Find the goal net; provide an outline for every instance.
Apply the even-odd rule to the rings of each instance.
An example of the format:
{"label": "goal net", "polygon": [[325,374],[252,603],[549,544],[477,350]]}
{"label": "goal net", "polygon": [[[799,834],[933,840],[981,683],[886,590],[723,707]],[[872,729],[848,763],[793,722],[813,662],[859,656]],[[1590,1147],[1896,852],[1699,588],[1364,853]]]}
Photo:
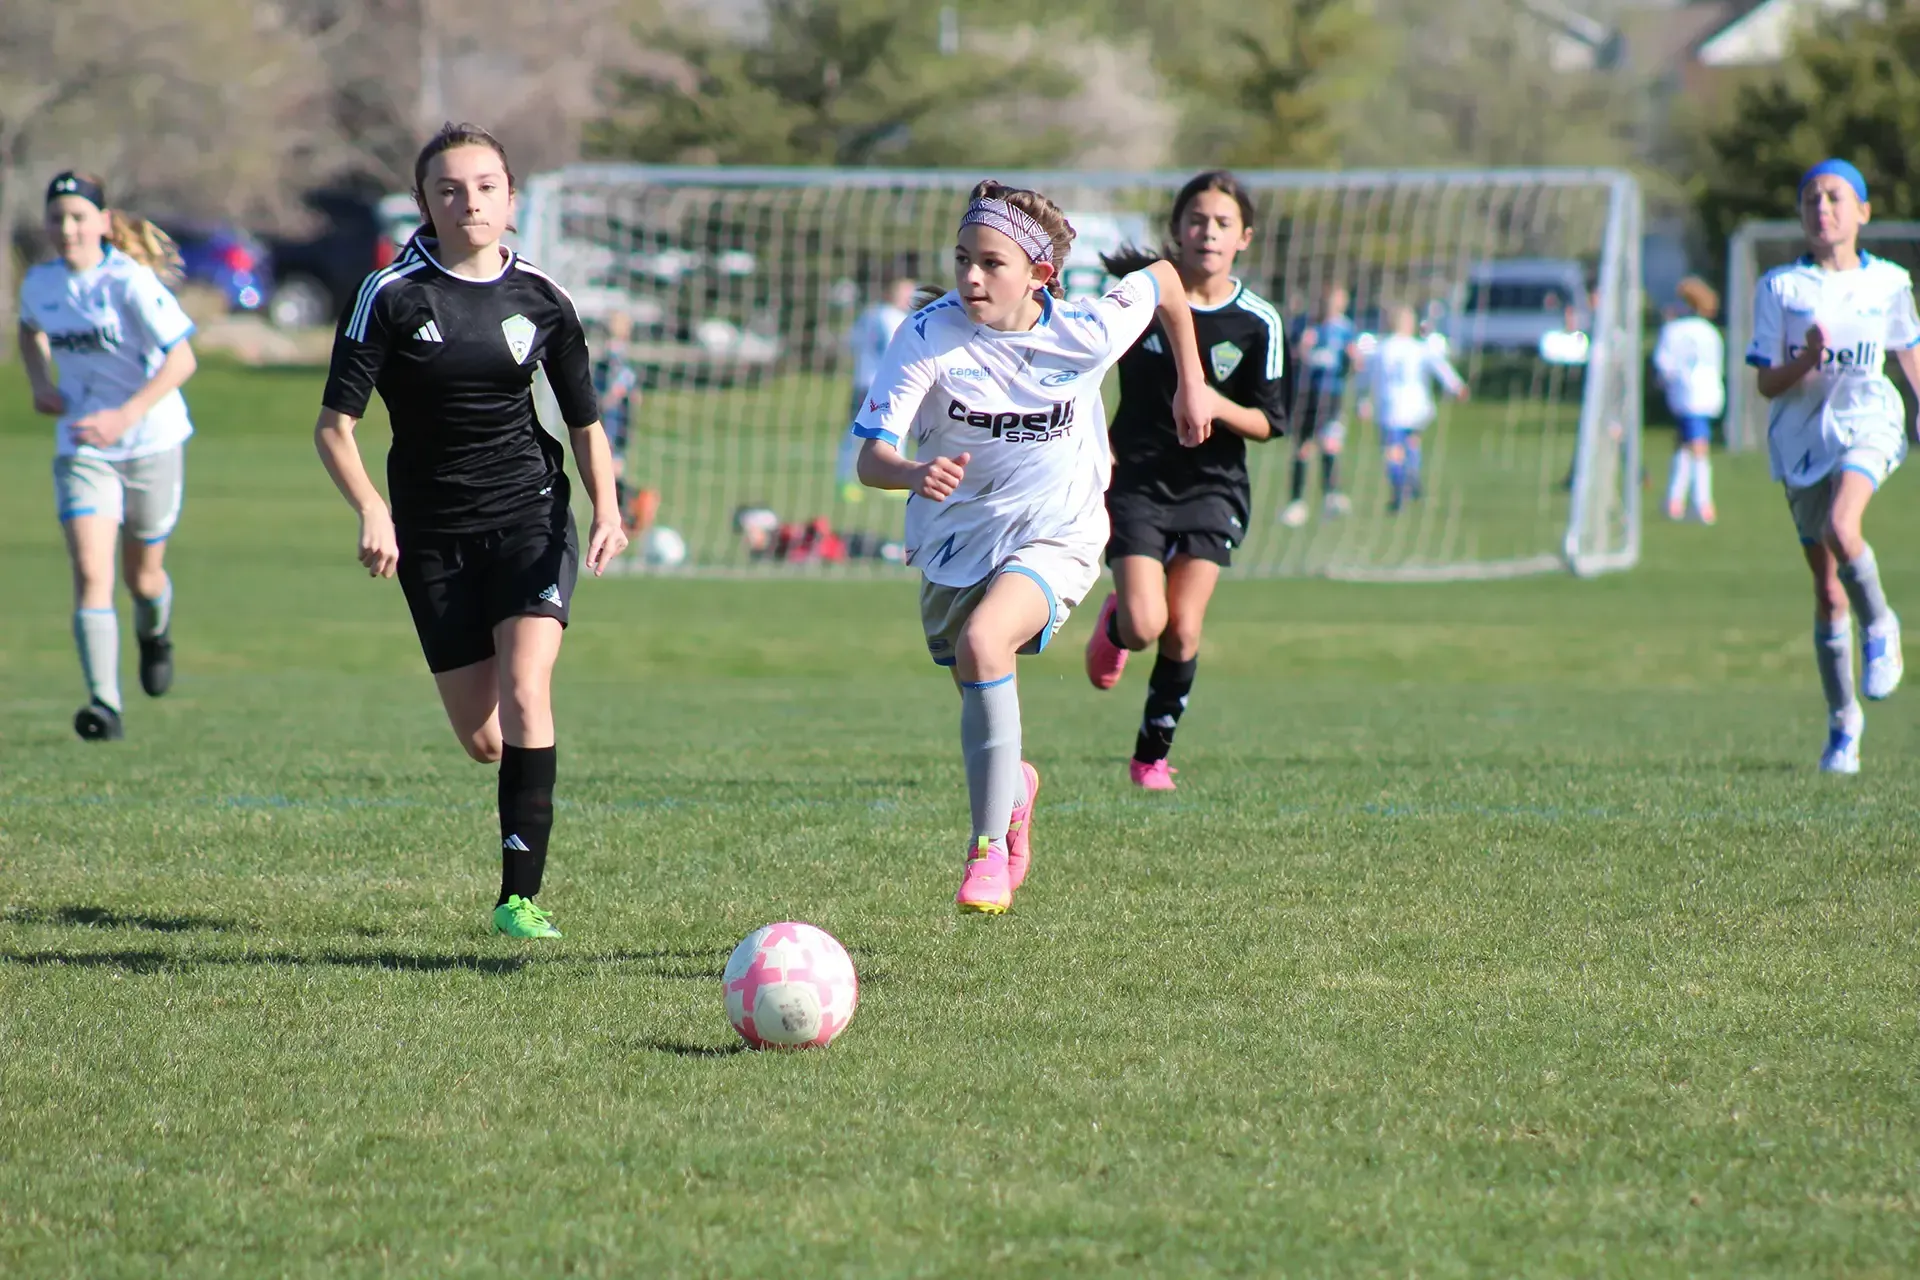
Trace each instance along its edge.
{"label": "goal net", "polygon": [[[1629,176],[1609,171],[1242,173],[1259,207],[1253,245],[1239,266],[1246,283],[1277,305],[1291,333],[1330,285],[1348,289],[1363,353],[1397,303],[1414,307],[1427,340],[1448,356],[1473,391],[1466,402],[1445,401],[1426,437],[1423,496],[1392,513],[1378,434],[1359,412],[1364,373],[1348,378],[1340,484],[1352,505],[1343,513],[1322,502],[1317,464],[1309,470],[1307,523],[1284,527],[1293,449],[1286,439],[1250,446],[1255,517],[1235,565],[1237,573],[1426,580],[1625,568],[1637,559],[1640,410],[1639,190]],[[945,286],[955,224],[977,174],[940,171],[794,170],[591,165],[541,175],[528,187],[521,243],[529,258],[567,286],[600,345],[618,312],[631,333],[623,348],[639,379],[625,466],[643,515],[674,534],[648,541],[660,566],[707,572],[881,573],[898,564],[904,511],[897,497],[842,485],[835,466],[851,417],[850,329],[897,274]],[[1064,278],[1072,295],[1097,293],[1108,283],[1097,257],[1125,241],[1157,245],[1184,174],[1001,173],[1001,180],[1047,192],[1081,232]]]}
{"label": "goal net", "polygon": [[[1799,222],[1792,220],[1753,220],[1742,224],[1729,238],[1725,325],[1728,398],[1723,430],[1728,448],[1735,450],[1763,449],[1767,442],[1768,404],[1758,393],[1753,370],[1745,365],[1745,356],[1752,339],[1754,300],[1758,280],[1769,270],[1794,260],[1805,252],[1805,235]],[[1876,222],[1861,227],[1862,246],[1920,275],[1920,221]],[[1894,375],[1894,385],[1904,388],[1904,379]]]}

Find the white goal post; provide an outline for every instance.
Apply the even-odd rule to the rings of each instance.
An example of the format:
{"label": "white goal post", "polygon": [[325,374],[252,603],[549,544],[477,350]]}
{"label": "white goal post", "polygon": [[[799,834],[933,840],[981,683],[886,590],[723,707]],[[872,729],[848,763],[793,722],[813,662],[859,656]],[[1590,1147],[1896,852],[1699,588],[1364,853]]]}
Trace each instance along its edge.
{"label": "white goal post", "polygon": [[[1364,352],[1393,305],[1413,306],[1429,341],[1447,353],[1474,391],[1467,403],[1446,402],[1426,437],[1424,496],[1392,514],[1376,430],[1359,414],[1363,376],[1351,377],[1343,407],[1345,514],[1321,502],[1317,464],[1310,469],[1311,516],[1303,528],[1282,527],[1294,452],[1288,440],[1250,445],[1254,518],[1234,569],[1253,576],[1319,575],[1380,580],[1474,579],[1570,569],[1583,575],[1628,567],[1638,560],[1641,384],[1640,190],[1631,176],[1611,169],[1239,174],[1259,208],[1255,236],[1240,273],[1293,326],[1332,284],[1348,289]],[[648,490],[647,511],[687,549],[682,569],[710,573],[878,573],[897,566],[903,507],[895,498],[840,485],[835,460],[850,419],[849,328],[895,274],[945,286],[955,223],[977,174],[964,172],[580,165],[533,178],[521,212],[523,251],[570,289],[600,344],[610,315],[622,311],[633,332],[625,350],[642,383],[625,464],[630,484]],[[1176,192],[1191,174],[1058,172],[991,175],[1050,195],[1082,232],[1066,280],[1075,294],[1105,286],[1097,254],[1126,240],[1158,245]]]}
{"label": "white goal post", "polygon": [[[1750,220],[1738,226],[1728,240],[1725,330],[1728,399],[1723,432],[1729,449],[1741,451],[1765,447],[1768,418],[1767,402],[1758,393],[1753,370],[1744,361],[1752,336],[1754,297],[1758,281],[1767,271],[1794,260],[1805,252],[1805,232],[1797,220]],[[1870,221],[1859,231],[1862,244],[1920,275],[1920,221]]]}

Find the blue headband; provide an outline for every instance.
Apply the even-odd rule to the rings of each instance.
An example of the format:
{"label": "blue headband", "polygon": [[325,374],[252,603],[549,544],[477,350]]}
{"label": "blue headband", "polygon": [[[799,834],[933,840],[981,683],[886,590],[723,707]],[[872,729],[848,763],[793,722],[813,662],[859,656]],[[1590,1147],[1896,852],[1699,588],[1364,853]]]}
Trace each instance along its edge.
{"label": "blue headband", "polygon": [[68,171],[58,175],[50,182],[46,195],[46,204],[62,196],[72,195],[86,200],[98,209],[106,209],[106,202],[103,190],[99,185],[84,176]]}
{"label": "blue headband", "polygon": [[1798,190],[1803,192],[1809,183],[1819,176],[1833,176],[1841,178],[1851,187],[1861,202],[1865,204],[1868,200],[1867,184],[1859,169],[1845,159],[1829,158],[1814,165],[1801,177]]}

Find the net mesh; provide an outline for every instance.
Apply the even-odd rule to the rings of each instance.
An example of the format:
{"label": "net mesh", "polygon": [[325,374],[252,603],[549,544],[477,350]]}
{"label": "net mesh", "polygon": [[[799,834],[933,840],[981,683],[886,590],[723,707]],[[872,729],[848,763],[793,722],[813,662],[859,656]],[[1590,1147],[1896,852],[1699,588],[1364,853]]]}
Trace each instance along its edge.
{"label": "net mesh", "polygon": [[[1806,251],[1804,231],[1796,220],[1758,220],[1745,223],[1729,238],[1727,303],[1726,310],[1727,407],[1724,430],[1727,446],[1738,451],[1765,448],[1769,405],[1758,393],[1753,371],[1745,365],[1745,356],[1752,339],[1754,299],[1758,281],[1769,270],[1792,261]],[[1920,222],[1870,222],[1861,228],[1860,240],[1866,248],[1920,275]],[[1893,381],[1911,399],[1903,378],[1894,374]]]}
{"label": "net mesh", "polygon": [[[1390,303],[1410,304],[1474,390],[1468,403],[1445,402],[1427,438],[1424,498],[1392,515],[1377,435],[1356,413],[1364,375],[1348,379],[1342,484],[1352,508],[1340,515],[1322,503],[1314,466],[1305,525],[1282,526],[1294,447],[1285,439],[1250,448],[1255,516],[1235,569],[1256,576],[1302,575],[1426,579],[1625,567],[1637,556],[1639,399],[1638,188],[1611,171],[1240,175],[1259,206],[1253,246],[1239,261],[1242,278],[1279,308],[1292,332],[1327,285],[1347,287],[1363,351]],[[621,311],[632,325],[624,350],[639,378],[624,469],[642,516],[667,533],[640,538],[633,566],[714,572],[884,573],[897,566],[904,511],[895,498],[842,485],[835,466],[851,415],[850,327],[898,273],[945,287],[955,221],[977,176],[960,173],[576,166],[529,184],[522,245],[529,258],[567,286],[593,329]],[[1097,255],[1124,242],[1158,244],[1182,175],[1060,173],[996,175],[1052,196],[1081,233],[1064,278],[1071,295],[1099,292],[1108,282]]]}

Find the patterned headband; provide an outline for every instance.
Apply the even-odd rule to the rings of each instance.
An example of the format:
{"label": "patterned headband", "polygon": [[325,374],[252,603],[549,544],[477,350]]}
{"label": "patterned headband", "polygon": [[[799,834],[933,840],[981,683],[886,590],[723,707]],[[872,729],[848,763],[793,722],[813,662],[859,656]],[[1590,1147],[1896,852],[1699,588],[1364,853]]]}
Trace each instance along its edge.
{"label": "patterned headband", "polygon": [[106,209],[105,194],[99,185],[84,176],[68,171],[57,175],[49,185],[46,194],[46,204],[62,196],[71,195],[86,199],[98,209]]}
{"label": "patterned headband", "polygon": [[972,202],[960,222],[960,228],[976,224],[986,226],[1008,236],[1035,263],[1051,263],[1053,254],[1051,237],[1036,219],[1004,200],[994,199],[977,199]]}

